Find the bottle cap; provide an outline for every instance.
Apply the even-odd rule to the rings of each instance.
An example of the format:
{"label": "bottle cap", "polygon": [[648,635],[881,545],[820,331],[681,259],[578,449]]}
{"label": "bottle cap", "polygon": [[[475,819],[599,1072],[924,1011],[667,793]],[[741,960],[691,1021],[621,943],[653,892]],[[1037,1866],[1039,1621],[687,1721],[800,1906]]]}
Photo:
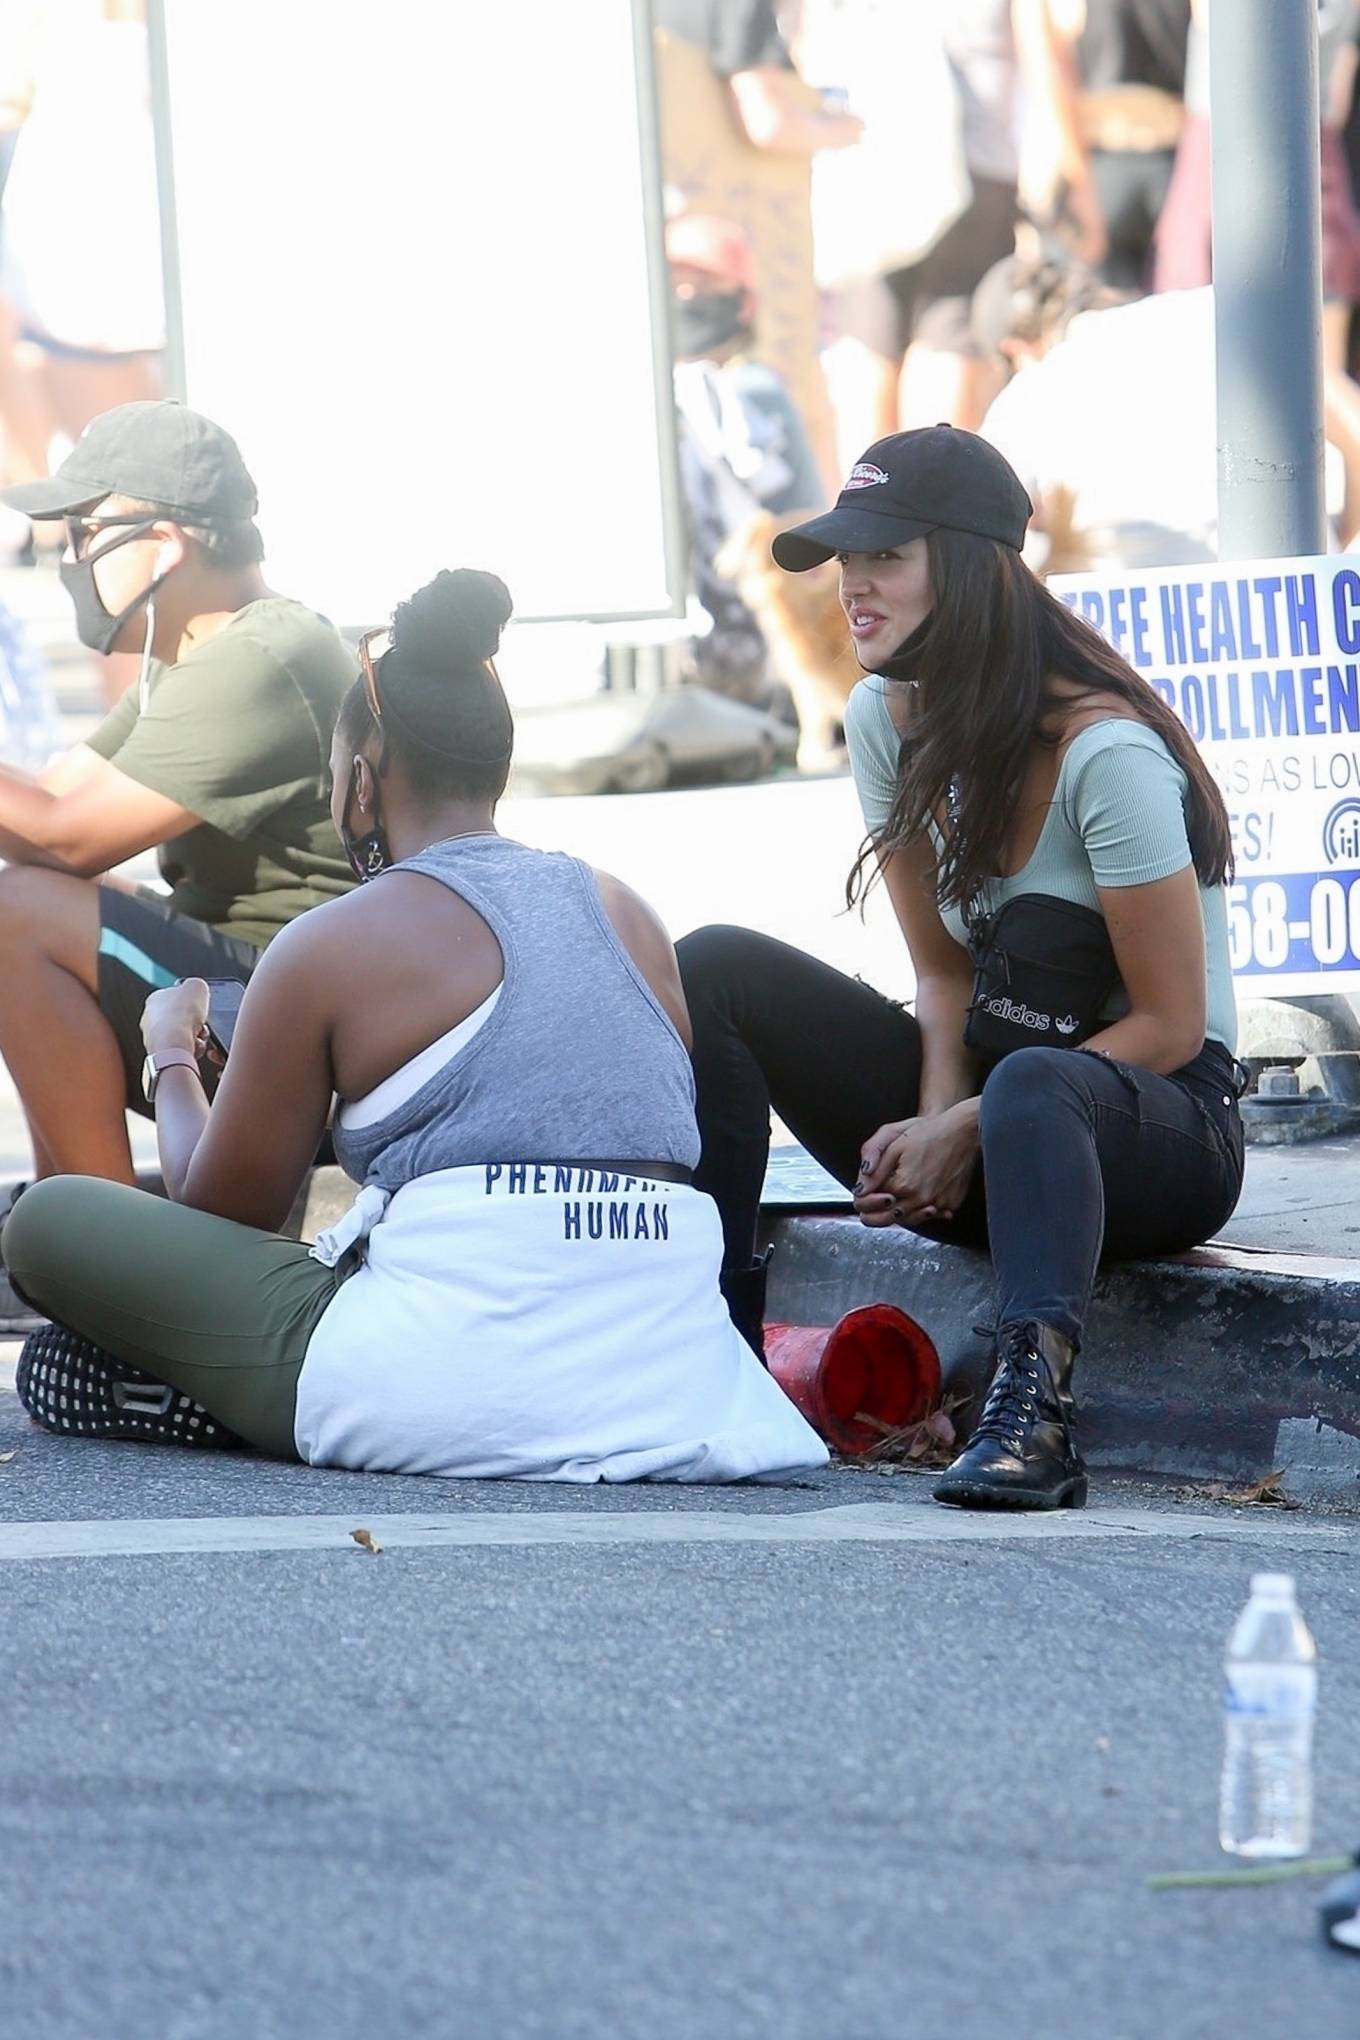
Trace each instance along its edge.
{"label": "bottle cap", "polygon": [[1251,1594],[1272,1598],[1293,1599],[1295,1594],[1295,1581],[1292,1575],[1277,1573],[1259,1573],[1251,1576]]}

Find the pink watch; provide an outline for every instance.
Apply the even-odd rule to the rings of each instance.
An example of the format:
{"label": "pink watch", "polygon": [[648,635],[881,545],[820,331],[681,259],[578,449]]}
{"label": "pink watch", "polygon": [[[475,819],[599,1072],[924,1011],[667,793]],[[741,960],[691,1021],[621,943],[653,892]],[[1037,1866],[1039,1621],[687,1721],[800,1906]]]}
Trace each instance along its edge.
{"label": "pink watch", "polygon": [[192,1069],[198,1074],[198,1063],[194,1055],[188,1051],[179,1049],[149,1052],[145,1059],[143,1067],[143,1089],[148,1105],[154,1105],[156,1091],[161,1073],[170,1068],[179,1066]]}

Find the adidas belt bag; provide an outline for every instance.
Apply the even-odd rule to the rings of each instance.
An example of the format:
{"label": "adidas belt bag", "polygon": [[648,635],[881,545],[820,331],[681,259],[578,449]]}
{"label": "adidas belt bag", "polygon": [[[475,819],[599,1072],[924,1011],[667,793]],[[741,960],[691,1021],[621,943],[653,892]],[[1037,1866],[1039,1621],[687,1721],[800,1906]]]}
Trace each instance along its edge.
{"label": "adidas belt bag", "polygon": [[1044,894],[1023,894],[1007,902],[996,914],[971,921],[969,945],[976,971],[964,1034],[965,1044],[972,1053],[991,1064],[1023,1046],[1077,1047],[1099,1028],[1107,1002],[1121,981],[1104,917],[1091,909]]}

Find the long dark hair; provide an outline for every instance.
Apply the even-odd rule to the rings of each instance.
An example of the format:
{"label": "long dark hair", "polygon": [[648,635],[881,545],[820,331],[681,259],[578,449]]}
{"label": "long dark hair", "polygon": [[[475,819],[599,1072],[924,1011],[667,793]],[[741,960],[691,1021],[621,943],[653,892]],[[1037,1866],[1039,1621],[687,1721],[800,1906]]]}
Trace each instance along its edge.
{"label": "long dark hair", "polygon": [[[918,840],[934,822],[943,836],[937,871],[938,901],[968,909],[987,881],[1002,872],[1029,757],[1036,742],[1055,748],[1062,740],[1065,712],[1096,692],[1120,696],[1138,720],[1160,735],[1188,777],[1188,837],[1199,881],[1211,887],[1232,877],[1233,860],[1229,822],[1222,796],[1185,727],[1162,698],[1089,624],[1051,594],[1010,547],[972,534],[936,527],[926,536],[933,607],[916,662],[908,732],[902,742],[895,795],[883,834],[863,845],[847,882],[847,904],[854,905],[873,881],[873,860]],[[1080,690],[1073,697],[1055,693],[1054,680],[1065,680]]]}

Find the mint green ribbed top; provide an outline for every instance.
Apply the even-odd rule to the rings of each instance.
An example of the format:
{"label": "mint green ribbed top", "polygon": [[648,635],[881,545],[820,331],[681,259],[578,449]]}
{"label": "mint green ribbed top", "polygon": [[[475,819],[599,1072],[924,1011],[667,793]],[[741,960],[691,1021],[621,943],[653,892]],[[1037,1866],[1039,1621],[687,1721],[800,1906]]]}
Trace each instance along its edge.
{"label": "mint green ribbed top", "polygon": [[[1069,744],[1063,757],[1052,801],[1033,854],[1019,873],[988,882],[979,904],[989,914],[1022,893],[1042,893],[1100,911],[1098,890],[1155,882],[1193,863],[1186,821],[1187,777],[1159,734],[1140,722],[1113,718],[1090,725]],[[856,685],[847,704],[844,729],[867,834],[877,837],[886,825],[896,782],[900,737],[888,709],[883,678],[869,674]],[[1208,1037],[1236,1049],[1236,1015],[1227,934],[1226,887],[1200,887],[1206,941]],[[967,930],[959,907],[941,908],[943,923],[957,942],[966,946]],[[1111,1001],[1104,1017],[1112,1021],[1128,1009],[1122,992]]]}

